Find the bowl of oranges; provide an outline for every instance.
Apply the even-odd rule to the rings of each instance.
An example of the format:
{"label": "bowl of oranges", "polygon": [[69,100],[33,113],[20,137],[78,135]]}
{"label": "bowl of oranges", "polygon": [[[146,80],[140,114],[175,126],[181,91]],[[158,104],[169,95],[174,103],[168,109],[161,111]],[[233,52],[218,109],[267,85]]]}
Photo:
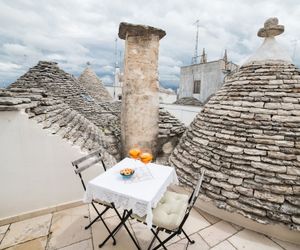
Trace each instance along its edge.
{"label": "bowl of oranges", "polygon": [[125,168],[120,171],[121,176],[123,176],[125,178],[129,178],[134,174],[135,170],[131,168]]}

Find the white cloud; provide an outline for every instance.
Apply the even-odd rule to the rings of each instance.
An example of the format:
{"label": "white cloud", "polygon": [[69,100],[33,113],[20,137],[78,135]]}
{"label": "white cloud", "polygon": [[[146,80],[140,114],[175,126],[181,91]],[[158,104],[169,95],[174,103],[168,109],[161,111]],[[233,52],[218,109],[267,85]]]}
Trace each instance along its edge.
{"label": "white cloud", "polygon": [[[119,23],[123,21],[154,26],[166,30],[167,34],[161,41],[159,66],[160,78],[166,81],[178,82],[180,66],[189,64],[194,53],[195,39],[195,28],[193,24],[198,18],[200,22],[199,35],[199,52],[205,47],[209,60],[215,60],[222,56],[226,47],[229,58],[235,62],[241,62],[257,49],[262,41],[256,35],[257,30],[262,26],[266,18],[277,15],[281,24],[285,25],[287,31],[277,39],[286,47],[291,56],[296,48],[295,60],[296,64],[300,65],[300,40],[295,48],[291,41],[300,38],[300,30],[298,26],[298,18],[300,14],[300,6],[297,0],[266,0],[262,1],[256,0],[217,0],[213,1],[197,0],[167,0],[163,1],[129,0],[125,1],[119,0],[87,0],[83,1],[75,0],[52,1],[42,0],[10,0],[0,2],[0,61],[8,65],[18,65],[19,68],[12,69],[6,74],[1,69],[0,82],[14,81],[18,77],[30,66],[34,65],[39,60],[53,60],[58,61],[60,66],[72,74],[79,75],[84,68],[87,61],[91,62],[93,67],[106,82],[112,81],[112,76],[114,61],[114,40],[117,36]],[[118,41],[118,47],[123,49],[124,41]]]}
{"label": "white cloud", "polygon": [[13,71],[21,68],[21,66],[13,63],[0,62],[0,68],[2,72],[9,71]]}

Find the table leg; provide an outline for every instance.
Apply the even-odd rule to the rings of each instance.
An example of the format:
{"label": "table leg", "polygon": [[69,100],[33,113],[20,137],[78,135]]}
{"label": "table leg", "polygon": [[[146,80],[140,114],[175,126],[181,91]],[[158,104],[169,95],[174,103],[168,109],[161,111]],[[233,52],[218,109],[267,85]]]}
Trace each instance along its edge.
{"label": "table leg", "polygon": [[125,211],[122,217],[117,211],[118,217],[119,217],[121,221],[117,226],[108,236],[100,245],[99,243],[99,248],[103,247],[105,244],[109,239],[110,238],[115,236],[117,232],[121,229],[122,226],[124,226],[130,237],[134,243],[137,248],[138,249],[140,250],[141,249],[139,245],[134,238],[126,224],[126,222],[130,217],[132,214],[132,210],[128,211],[126,215]]}

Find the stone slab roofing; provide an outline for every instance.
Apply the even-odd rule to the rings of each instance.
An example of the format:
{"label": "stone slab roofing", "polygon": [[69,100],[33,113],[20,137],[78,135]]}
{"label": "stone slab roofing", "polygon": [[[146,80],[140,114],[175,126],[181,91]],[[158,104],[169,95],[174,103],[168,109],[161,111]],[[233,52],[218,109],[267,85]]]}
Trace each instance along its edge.
{"label": "stone slab roofing", "polygon": [[262,223],[281,222],[294,229],[300,230],[300,71],[293,64],[255,64],[242,67],[233,77],[227,80],[225,84],[205,106],[203,110],[192,123],[171,156],[170,161],[177,169],[181,182],[191,186],[196,180],[196,173],[204,169],[206,170],[203,190],[206,195],[214,199],[217,207],[241,214]]}
{"label": "stone slab roofing", "polygon": [[191,186],[196,182],[198,172],[206,169],[202,192],[214,200],[216,206],[242,215],[261,223],[281,223],[294,230],[300,230],[300,70],[288,62],[272,60],[254,61],[241,67],[239,71],[226,79],[224,86],[208,102],[192,123],[171,156],[170,161],[177,169],[181,182]]}
{"label": "stone slab roofing", "polygon": [[202,106],[203,104],[197,99],[193,97],[185,97],[181,98],[175,101],[174,104],[182,105],[197,106]]}
{"label": "stone slab roofing", "polygon": [[103,134],[101,130],[81,114],[62,101],[61,99],[47,96],[46,92],[39,89],[29,88],[25,90],[21,89],[12,89],[9,90],[5,89],[0,89],[0,111],[19,111],[23,110],[27,113],[29,118],[34,120],[42,125],[42,128],[48,131],[49,133],[57,135],[75,145],[79,146],[84,151],[88,151],[102,149],[102,153],[104,157],[104,161],[110,166],[114,164],[115,160],[113,156],[106,152],[104,148]]}
{"label": "stone slab roofing", "polygon": [[105,143],[105,147],[113,156],[118,156],[119,152],[119,143],[117,139],[119,135],[118,122],[119,124],[118,117],[109,109],[109,105],[101,105],[101,103],[97,102],[91,97],[86,89],[79,83],[77,79],[59,68],[55,62],[51,62],[41,61],[35,66],[8,87],[8,89],[18,91],[25,91],[29,88],[36,88],[45,91],[50,96],[60,99],[71,108],[83,115],[87,119],[97,126],[103,132],[103,137],[102,139]]}
{"label": "stone slab roofing", "polygon": [[78,79],[80,84],[85,87],[87,91],[95,100],[99,102],[108,101],[113,101],[113,99],[107,90],[104,86],[102,82],[91,68],[87,67],[83,72]]}
{"label": "stone slab roofing", "polygon": [[[70,107],[70,109],[78,112],[85,118],[94,124],[101,132],[102,139],[104,148],[111,154],[118,159],[120,158],[120,122],[121,102],[98,102],[94,97],[94,93],[88,92],[85,87],[81,85],[77,79],[59,68],[55,62],[41,61],[8,87],[8,90],[16,92],[28,92],[29,89],[33,89],[47,93],[47,96],[58,99]],[[165,142],[169,140],[172,141],[172,146],[179,139],[185,130],[185,126],[178,120],[166,111],[161,110],[160,113],[161,117],[159,127],[159,139]],[[68,112],[64,112],[63,115],[68,115]]]}
{"label": "stone slab roofing", "polygon": [[[159,108],[159,128],[158,141],[157,145],[159,150],[158,157],[165,157],[171,153],[167,151],[173,150],[179,141],[186,129],[185,125],[178,120],[177,118],[172,115],[166,110],[162,108]],[[100,103],[104,107],[109,106],[109,109],[115,113],[118,117],[120,123],[121,105],[121,101],[117,101],[115,102],[110,102]],[[168,143],[168,149],[164,148],[164,144]],[[120,124],[118,124],[118,129],[120,129]]]}

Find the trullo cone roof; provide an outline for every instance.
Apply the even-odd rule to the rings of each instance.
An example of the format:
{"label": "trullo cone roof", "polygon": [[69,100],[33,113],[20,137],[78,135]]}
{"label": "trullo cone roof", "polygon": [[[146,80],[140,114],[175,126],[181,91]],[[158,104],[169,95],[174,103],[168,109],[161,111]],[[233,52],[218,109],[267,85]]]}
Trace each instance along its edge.
{"label": "trullo cone roof", "polygon": [[111,101],[113,100],[111,96],[107,90],[103,85],[101,80],[100,80],[96,74],[91,68],[87,67],[80,76],[78,80],[84,86],[91,96],[96,99],[96,101],[102,102],[105,101]]}
{"label": "trullo cone roof", "polygon": [[[249,61],[236,72],[231,78],[227,79],[224,85],[204,107],[203,111],[197,115],[171,156],[170,161],[176,169],[182,183],[192,185],[196,182],[197,174],[202,169],[206,170],[202,191],[204,195],[213,199],[217,207],[225,209],[231,212],[235,212],[262,223],[283,223],[296,230],[300,230],[300,72],[293,64],[283,58],[273,58],[269,56],[265,59],[261,58]],[[270,38],[268,31],[266,26],[266,39]]]}

